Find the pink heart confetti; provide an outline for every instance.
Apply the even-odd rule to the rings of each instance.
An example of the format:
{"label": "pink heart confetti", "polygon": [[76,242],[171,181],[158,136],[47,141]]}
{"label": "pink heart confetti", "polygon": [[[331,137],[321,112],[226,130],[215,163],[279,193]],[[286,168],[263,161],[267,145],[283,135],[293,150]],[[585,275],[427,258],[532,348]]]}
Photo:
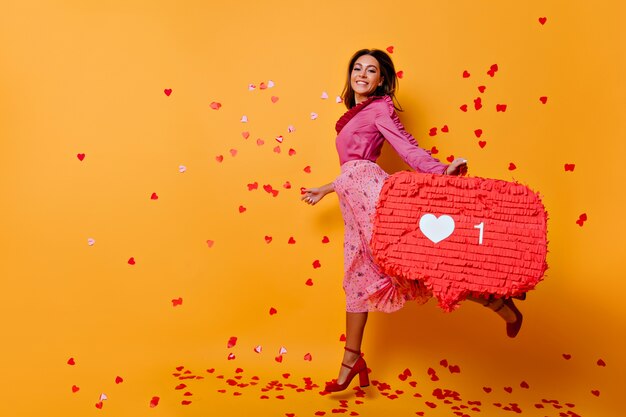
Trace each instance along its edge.
{"label": "pink heart confetti", "polygon": [[467,104],[464,104],[460,106],[460,110],[464,112],[467,112],[468,111],[468,107]]}
{"label": "pink heart confetti", "polygon": [[339,104],[343,102],[343,99],[339,96],[337,96],[335,100],[337,104],[338,103]]}
{"label": "pink heart confetti", "polygon": [[258,146],[262,146],[265,142],[262,139],[258,138],[256,142]]}
{"label": "pink heart confetti", "polygon": [[236,359],[236,356],[232,353],[230,353],[227,358],[228,360],[232,360]]}
{"label": "pink heart confetti", "polygon": [[481,129],[476,129],[474,132],[475,136],[478,138],[480,138],[483,132],[483,130]]}
{"label": "pink heart confetti", "polygon": [[89,246],[93,246],[95,244],[95,240],[93,238],[89,238],[88,237],[87,242]]}
{"label": "pink heart confetti", "polygon": [[103,403],[104,402],[100,401],[96,403],[95,406],[96,408],[101,409],[102,409],[103,405]]}
{"label": "pink heart confetti", "polygon": [[321,98],[322,99],[328,99],[329,96],[328,95],[325,91],[323,93],[322,91]]}
{"label": "pink heart confetti", "polygon": [[327,237],[329,236],[323,236],[322,240],[322,244],[326,244],[330,242],[329,238]]}
{"label": "pink heart confetti", "polygon": [[318,114],[314,112],[311,112],[310,115],[311,120],[316,120],[318,118]]}
{"label": "pink heart confetti", "polygon": [[272,96],[271,99],[272,103],[276,103],[279,99],[280,98],[276,96]]}
{"label": "pink heart confetti", "polygon": [[251,134],[247,131],[243,131],[245,132],[242,132],[242,136],[244,139],[248,139],[250,135]]}
{"label": "pink heart confetti", "polygon": [[219,110],[221,107],[222,106],[221,103],[217,102],[211,102],[210,107],[214,110]]}
{"label": "pink heart confetti", "polygon": [[339,340],[340,342],[344,342],[346,341],[346,337],[345,334],[341,334]]}
{"label": "pink heart confetti", "polygon": [[498,66],[497,64],[493,64],[492,66],[491,64],[490,70],[486,71],[488,72],[486,73],[492,77],[496,76],[495,75],[495,71],[496,73],[498,70]]}
{"label": "pink heart confetti", "polygon": [[220,163],[223,161],[224,157],[223,155],[219,155],[215,157],[216,161]]}
{"label": "pink heart confetti", "polygon": [[296,154],[296,151],[294,149],[290,148],[288,152],[289,156],[292,156]]}
{"label": "pink heart confetti", "polygon": [[307,361],[312,361],[312,355],[310,353],[306,353],[304,356],[304,360]]}
{"label": "pink heart confetti", "polygon": [[275,361],[279,363],[282,363],[283,359],[282,355],[279,355],[275,357]]}
{"label": "pink heart confetti", "polygon": [[437,154],[439,151],[436,146],[433,146],[430,151],[432,155],[433,154]]}
{"label": "pink heart confetti", "polygon": [[245,207],[241,205],[240,205],[238,210],[239,210],[240,213],[244,213],[247,210],[246,207]]}
{"label": "pink heart confetti", "polygon": [[284,137],[280,135],[276,137],[275,140],[279,143],[283,143],[284,138],[282,138]]}
{"label": "pink heart confetti", "polygon": [[311,167],[309,166],[307,166],[302,170],[306,173],[311,173]]}
{"label": "pink heart confetti", "polygon": [[291,189],[292,187],[291,183],[288,181],[287,181],[283,184],[283,188],[287,189]]}
{"label": "pink heart confetti", "polygon": [[208,248],[212,248],[214,244],[214,241],[212,240],[207,240],[206,243],[208,247]]}
{"label": "pink heart confetti", "polygon": [[272,88],[276,85],[275,84],[272,80],[268,80],[268,88]]}
{"label": "pink heart confetti", "polygon": [[230,149],[229,151],[232,157],[235,157],[236,156],[238,151],[235,149]]}
{"label": "pink heart confetti", "polygon": [[437,129],[436,127],[432,127],[429,131],[429,136],[435,136],[437,133]]}
{"label": "pink heart confetti", "polygon": [[480,97],[476,97],[478,98],[474,99],[474,106],[475,110],[480,110],[478,109],[482,108],[482,99]]}
{"label": "pink heart confetti", "polygon": [[247,123],[248,121],[248,117],[245,115],[243,115],[240,120],[243,123]]}
{"label": "pink heart confetti", "polygon": [[478,144],[481,148],[484,148],[486,146],[487,142],[485,141],[479,141]]}
{"label": "pink heart confetti", "polygon": [[279,153],[277,154],[281,153],[281,149],[280,146],[276,145],[278,146],[274,147],[273,151],[276,153]]}
{"label": "pink heart confetti", "polygon": [[292,237],[290,237],[288,241],[288,244],[295,244],[296,242],[294,238]]}
{"label": "pink heart confetti", "polygon": [[187,168],[185,167],[187,166],[181,165],[179,167],[179,172],[182,173],[186,172]]}
{"label": "pink heart confetti", "polygon": [[455,158],[454,159],[454,155],[449,155],[446,159],[447,161],[451,163],[453,162]]}
{"label": "pink heart confetti", "polygon": [[264,237],[267,244],[271,243],[273,238],[270,236],[267,235]]}
{"label": "pink heart confetti", "polygon": [[279,354],[282,355],[286,354],[287,353],[287,349],[286,348],[281,346],[281,348],[279,350]]}
{"label": "pink heart confetti", "polygon": [[256,86],[253,84],[249,84],[248,86],[248,90],[251,91],[252,91],[256,89]]}

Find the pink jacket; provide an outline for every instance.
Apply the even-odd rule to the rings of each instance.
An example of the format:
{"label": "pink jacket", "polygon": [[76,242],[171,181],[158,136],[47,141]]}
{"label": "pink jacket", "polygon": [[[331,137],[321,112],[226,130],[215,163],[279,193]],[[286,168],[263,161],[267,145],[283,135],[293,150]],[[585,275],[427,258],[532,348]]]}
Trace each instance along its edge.
{"label": "pink jacket", "polygon": [[419,147],[415,139],[410,133],[406,132],[395,111],[392,99],[388,96],[372,97],[348,110],[339,120],[336,127],[338,132],[336,143],[340,164],[353,160],[368,160],[375,162],[380,155],[385,138],[399,155],[410,167],[419,172],[443,174],[448,166],[431,156],[430,152]]}

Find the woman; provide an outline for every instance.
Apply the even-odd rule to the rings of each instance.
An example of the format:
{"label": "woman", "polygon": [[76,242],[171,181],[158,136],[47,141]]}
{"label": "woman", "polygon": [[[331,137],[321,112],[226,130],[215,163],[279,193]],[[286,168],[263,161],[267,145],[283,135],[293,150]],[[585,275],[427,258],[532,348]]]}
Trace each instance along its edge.
{"label": "woman", "polygon": [[[360,353],[363,334],[369,311],[392,312],[402,307],[406,301],[414,300],[425,302],[432,294],[418,281],[385,276],[374,262],[369,246],[376,203],[384,181],[389,176],[374,162],[379,157],[384,140],[388,141],[406,163],[417,171],[447,175],[463,175],[467,170],[467,161],[458,157],[450,165],[443,164],[417,145],[415,139],[405,130],[396,113],[394,103],[397,78],[393,63],[388,55],[380,50],[363,49],[356,52],[349,62],[348,77],[341,97],[349,110],[338,120],[336,127],[337,132],[336,145],[341,165],[341,174],[335,181],[320,187],[303,190],[302,201],[314,206],[328,193],[337,192],[345,225],[344,254],[344,266],[345,272],[343,285],[346,295],[346,342],[344,355],[338,378],[326,386],[325,390],[329,392],[345,390],[358,373],[361,386],[367,386],[369,382],[366,365]],[[495,310],[507,323],[507,334],[513,338],[521,327],[522,317],[510,299],[475,299],[469,298]]]}

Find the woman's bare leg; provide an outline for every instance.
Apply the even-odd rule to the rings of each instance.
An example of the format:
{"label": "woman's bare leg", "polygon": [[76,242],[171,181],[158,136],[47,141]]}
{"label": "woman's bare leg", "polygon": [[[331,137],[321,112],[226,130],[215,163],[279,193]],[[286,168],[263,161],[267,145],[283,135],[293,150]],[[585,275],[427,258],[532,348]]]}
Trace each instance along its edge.
{"label": "woman's bare leg", "polygon": [[[354,313],[346,312],[346,347],[355,351],[360,352],[364,331],[368,316],[368,312]],[[359,355],[346,350],[343,357],[343,363],[352,366],[358,359]],[[347,367],[341,366],[337,383],[342,385],[350,371]]]}
{"label": "woman's bare leg", "polygon": [[496,313],[508,323],[512,323],[516,321],[516,315],[509,307],[505,305],[502,307],[504,301],[502,298],[493,300],[490,300],[482,298],[476,298],[468,295],[467,300],[476,302],[493,310],[497,310]]}

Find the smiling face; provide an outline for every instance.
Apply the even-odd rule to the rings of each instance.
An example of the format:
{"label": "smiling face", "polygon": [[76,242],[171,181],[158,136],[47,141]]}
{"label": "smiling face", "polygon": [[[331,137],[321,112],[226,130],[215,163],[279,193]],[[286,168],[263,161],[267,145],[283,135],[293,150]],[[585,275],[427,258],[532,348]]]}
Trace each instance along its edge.
{"label": "smiling face", "polygon": [[357,104],[365,100],[376,91],[377,88],[382,85],[383,79],[380,74],[380,68],[378,60],[372,56],[367,54],[359,57],[354,64],[351,73],[351,86],[355,94],[355,102]]}

